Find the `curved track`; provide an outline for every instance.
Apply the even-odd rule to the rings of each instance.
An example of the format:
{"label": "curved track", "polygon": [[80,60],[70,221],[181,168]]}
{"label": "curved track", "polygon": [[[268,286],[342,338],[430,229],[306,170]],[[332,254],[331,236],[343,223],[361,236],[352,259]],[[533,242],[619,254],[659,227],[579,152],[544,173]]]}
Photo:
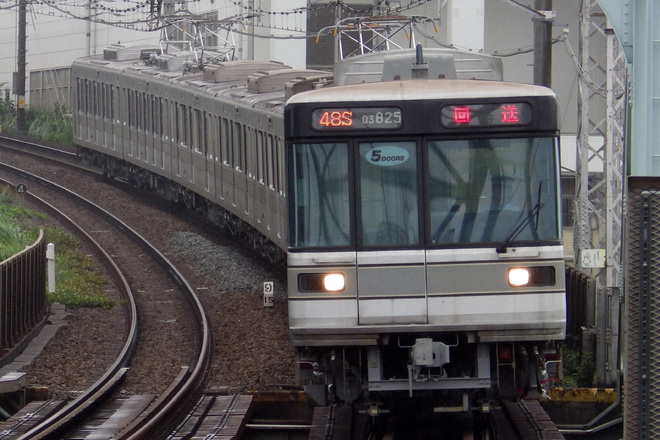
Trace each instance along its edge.
{"label": "curved track", "polygon": [[[152,246],[136,232],[111,214],[93,203],[56,184],[12,167],[3,165],[2,169],[11,173],[60,193],[102,216],[125,234],[131,240],[139,243],[152,259],[158,262],[180,288],[189,303],[197,325],[195,332],[199,340],[195,345],[199,347],[196,360],[191,368],[184,368],[174,381],[139,418],[128,425],[117,438],[131,439],[156,438],[177,421],[197,399],[202,391],[202,386],[211,362],[212,350],[211,332],[203,307],[191,286],[165,256]],[[138,336],[135,301],[131,290],[122,274],[106,252],[99,248],[98,254],[117,280],[121,280],[123,294],[129,304],[130,326],[123,348],[114,363],[98,381],[77,398],[22,435],[20,439],[59,438],[62,432],[69,430],[87,416],[91,408],[97,407],[123,379],[131,362]],[[89,246],[98,246],[93,238],[79,228],[65,215],[48,203],[28,192],[27,197],[74,230],[80,235]]]}

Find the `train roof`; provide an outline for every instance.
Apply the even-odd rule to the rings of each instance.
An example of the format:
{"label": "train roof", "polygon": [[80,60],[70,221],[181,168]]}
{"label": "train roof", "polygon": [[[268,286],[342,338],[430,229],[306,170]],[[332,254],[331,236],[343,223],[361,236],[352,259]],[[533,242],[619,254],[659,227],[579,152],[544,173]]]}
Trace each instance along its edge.
{"label": "train roof", "polygon": [[[358,102],[466,98],[485,98],[539,96],[555,96],[551,90],[536,86],[502,82],[501,60],[488,55],[445,49],[426,49],[422,65],[416,58],[422,55],[410,50],[385,51],[352,57],[336,64],[334,72],[314,70],[296,69],[279,62],[238,60],[217,62],[200,67],[192,53],[182,52],[172,55],[158,55],[154,46],[129,46],[115,45],[105,51],[103,56],[84,57],[74,61],[74,65],[115,72],[120,76],[169,84],[177,88],[183,88],[212,97],[224,97],[251,107],[261,108],[272,111],[288,102],[292,104],[310,102]],[[416,68],[423,68],[423,78],[412,79]]]}
{"label": "train roof", "polygon": [[494,81],[474,80],[442,79],[415,79],[413,80],[392,81],[341,86],[326,88],[300,93],[290,98],[287,104],[311,103],[321,102],[325,103],[338,102],[375,102],[402,100],[455,99],[522,97],[556,96],[550,88],[527,84]]}

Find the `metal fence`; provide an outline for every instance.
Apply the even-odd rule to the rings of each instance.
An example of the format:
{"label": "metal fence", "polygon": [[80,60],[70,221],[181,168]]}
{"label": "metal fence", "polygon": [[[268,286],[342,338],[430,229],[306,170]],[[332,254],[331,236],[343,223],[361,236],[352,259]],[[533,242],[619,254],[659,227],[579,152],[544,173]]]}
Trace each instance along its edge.
{"label": "metal fence", "polygon": [[660,361],[660,184],[659,177],[631,177],[628,182],[626,244],[627,257],[626,292],[624,300],[624,326],[622,350],[625,384],[624,415],[624,439],[629,440],[650,440],[660,438],[660,371],[657,366]]}
{"label": "metal fence", "polygon": [[70,81],[70,67],[63,67],[54,69],[34,70],[30,72],[29,83],[29,104],[31,108],[38,108],[46,110],[52,110],[58,107],[68,112],[71,108],[70,97],[71,90]]}
{"label": "metal fence", "polygon": [[46,257],[47,243],[42,230],[38,239],[34,244],[18,254],[0,263],[0,364],[4,363],[5,359],[11,351],[25,340],[27,336],[41,324],[47,316],[48,308],[46,289]]}

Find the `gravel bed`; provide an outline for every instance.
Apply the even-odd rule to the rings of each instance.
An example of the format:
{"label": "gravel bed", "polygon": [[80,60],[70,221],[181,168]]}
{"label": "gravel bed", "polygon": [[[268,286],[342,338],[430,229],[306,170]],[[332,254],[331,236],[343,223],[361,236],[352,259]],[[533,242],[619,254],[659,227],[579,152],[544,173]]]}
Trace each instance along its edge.
{"label": "gravel bed", "polygon": [[[185,259],[196,280],[204,280],[205,284],[198,289],[198,294],[208,313],[215,339],[214,365],[209,382],[210,386],[227,386],[240,391],[274,389],[293,386],[295,382],[295,352],[289,341],[285,277],[257,260],[244,249],[233,244],[222,244],[211,241],[193,232],[183,231],[174,235],[166,242],[179,257]],[[273,281],[275,288],[275,301],[273,307],[263,307],[263,285],[264,281]]]}

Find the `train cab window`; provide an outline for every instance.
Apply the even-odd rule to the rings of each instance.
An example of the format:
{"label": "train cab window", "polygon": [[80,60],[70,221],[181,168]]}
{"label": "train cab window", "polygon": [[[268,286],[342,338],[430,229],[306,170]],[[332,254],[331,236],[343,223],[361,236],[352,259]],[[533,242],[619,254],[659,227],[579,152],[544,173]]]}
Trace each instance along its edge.
{"label": "train cab window", "polygon": [[346,143],[317,143],[315,144],[296,144],[291,147],[289,182],[290,209],[289,213],[290,247],[323,247],[346,246],[351,243],[350,224],[350,203],[348,147]]}
{"label": "train cab window", "polygon": [[430,142],[428,146],[428,181],[431,243],[440,244],[487,242],[500,243],[529,240],[557,240],[560,236],[557,201],[557,179],[556,172],[557,148],[553,138],[521,138],[517,139],[485,139],[438,141]]}
{"label": "train cab window", "polygon": [[367,247],[380,246],[401,246],[418,244],[420,239],[417,174],[416,142],[376,142],[374,143],[360,143],[359,148],[359,190],[362,245]]}

